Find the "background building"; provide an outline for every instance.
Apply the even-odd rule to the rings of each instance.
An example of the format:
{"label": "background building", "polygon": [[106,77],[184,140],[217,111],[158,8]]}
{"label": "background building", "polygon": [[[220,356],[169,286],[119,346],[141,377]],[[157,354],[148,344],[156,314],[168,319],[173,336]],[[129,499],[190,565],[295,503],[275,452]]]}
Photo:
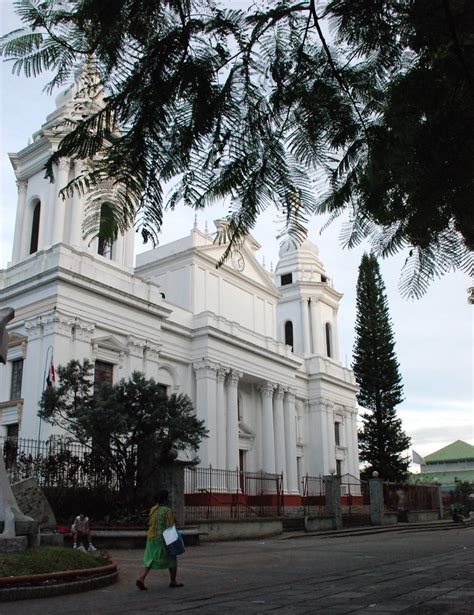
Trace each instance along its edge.
{"label": "background building", "polygon": [[461,440],[458,440],[424,457],[425,465],[420,465],[420,474],[414,475],[417,482],[430,482],[435,481],[442,484],[444,491],[450,490],[454,490],[457,482],[466,482],[471,483],[474,487],[474,446]]}

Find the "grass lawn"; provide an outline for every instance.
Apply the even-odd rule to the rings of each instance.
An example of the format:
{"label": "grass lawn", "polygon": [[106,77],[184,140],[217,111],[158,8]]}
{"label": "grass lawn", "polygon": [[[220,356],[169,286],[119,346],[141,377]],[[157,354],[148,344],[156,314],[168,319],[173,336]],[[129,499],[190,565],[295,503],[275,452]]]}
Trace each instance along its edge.
{"label": "grass lawn", "polygon": [[31,548],[19,553],[0,554],[0,577],[19,576],[91,568],[101,566],[109,563],[109,559],[100,555],[94,555],[69,548],[59,547],[42,547],[38,548]]}

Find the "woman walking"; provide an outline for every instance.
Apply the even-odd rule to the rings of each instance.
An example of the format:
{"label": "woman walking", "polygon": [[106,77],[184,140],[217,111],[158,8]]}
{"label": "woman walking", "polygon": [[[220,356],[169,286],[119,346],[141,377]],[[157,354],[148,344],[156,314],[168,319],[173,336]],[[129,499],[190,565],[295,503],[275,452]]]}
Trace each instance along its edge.
{"label": "woman walking", "polygon": [[170,579],[169,587],[174,588],[184,586],[176,581],[177,569],[177,560],[176,556],[172,556],[167,553],[164,540],[162,534],[165,529],[174,525],[175,523],[171,509],[167,506],[168,500],[168,490],[160,490],[156,497],[156,504],[150,509],[149,524],[146,547],[144,557],[144,568],[142,573],[136,582],[136,586],[141,590],[146,590],[147,588],[144,583],[146,577],[151,569],[169,569]]}

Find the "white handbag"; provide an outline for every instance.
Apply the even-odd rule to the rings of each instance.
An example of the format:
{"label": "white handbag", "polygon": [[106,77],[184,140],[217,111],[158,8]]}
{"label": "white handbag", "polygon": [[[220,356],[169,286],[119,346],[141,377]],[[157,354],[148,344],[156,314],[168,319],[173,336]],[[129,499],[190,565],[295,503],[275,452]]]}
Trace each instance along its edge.
{"label": "white handbag", "polygon": [[175,542],[179,539],[176,527],[174,525],[164,530],[162,534],[164,539],[165,543],[167,546]]}

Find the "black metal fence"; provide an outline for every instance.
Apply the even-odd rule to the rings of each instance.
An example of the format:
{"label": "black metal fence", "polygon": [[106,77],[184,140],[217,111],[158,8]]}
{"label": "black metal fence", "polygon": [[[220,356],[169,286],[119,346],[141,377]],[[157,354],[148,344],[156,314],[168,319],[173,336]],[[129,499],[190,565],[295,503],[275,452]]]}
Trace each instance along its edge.
{"label": "black metal fence", "polygon": [[200,519],[226,519],[271,516],[280,516],[284,514],[283,495],[283,475],[260,472],[247,472],[236,470],[228,470],[218,469],[210,467],[189,467],[185,469],[185,508],[187,521],[196,521]]}
{"label": "black metal fence", "polygon": [[105,464],[102,458],[92,448],[65,438],[54,436],[45,441],[32,439],[0,437],[0,444],[9,478],[11,483],[30,477],[34,477],[42,487],[98,487],[105,485],[108,490],[119,491],[119,481],[117,475]]}
{"label": "black metal fence", "polygon": [[302,480],[302,504],[305,516],[324,516],[327,514],[326,505],[325,482],[322,476],[309,476],[307,473]]}
{"label": "black metal fence", "polygon": [[370,525],[371,518],[370,501],[370,492],[368,482],[364,481],[353,475],[348,473],[340,477],[342,522],[344,526]]}
{"label": "black metal fence", "polygon": [[385,509],[403,513],[409,511],[434,511],[439,509],[439,505],[438,486],[430,485],[385,482],[383,486],[384,503]]}

